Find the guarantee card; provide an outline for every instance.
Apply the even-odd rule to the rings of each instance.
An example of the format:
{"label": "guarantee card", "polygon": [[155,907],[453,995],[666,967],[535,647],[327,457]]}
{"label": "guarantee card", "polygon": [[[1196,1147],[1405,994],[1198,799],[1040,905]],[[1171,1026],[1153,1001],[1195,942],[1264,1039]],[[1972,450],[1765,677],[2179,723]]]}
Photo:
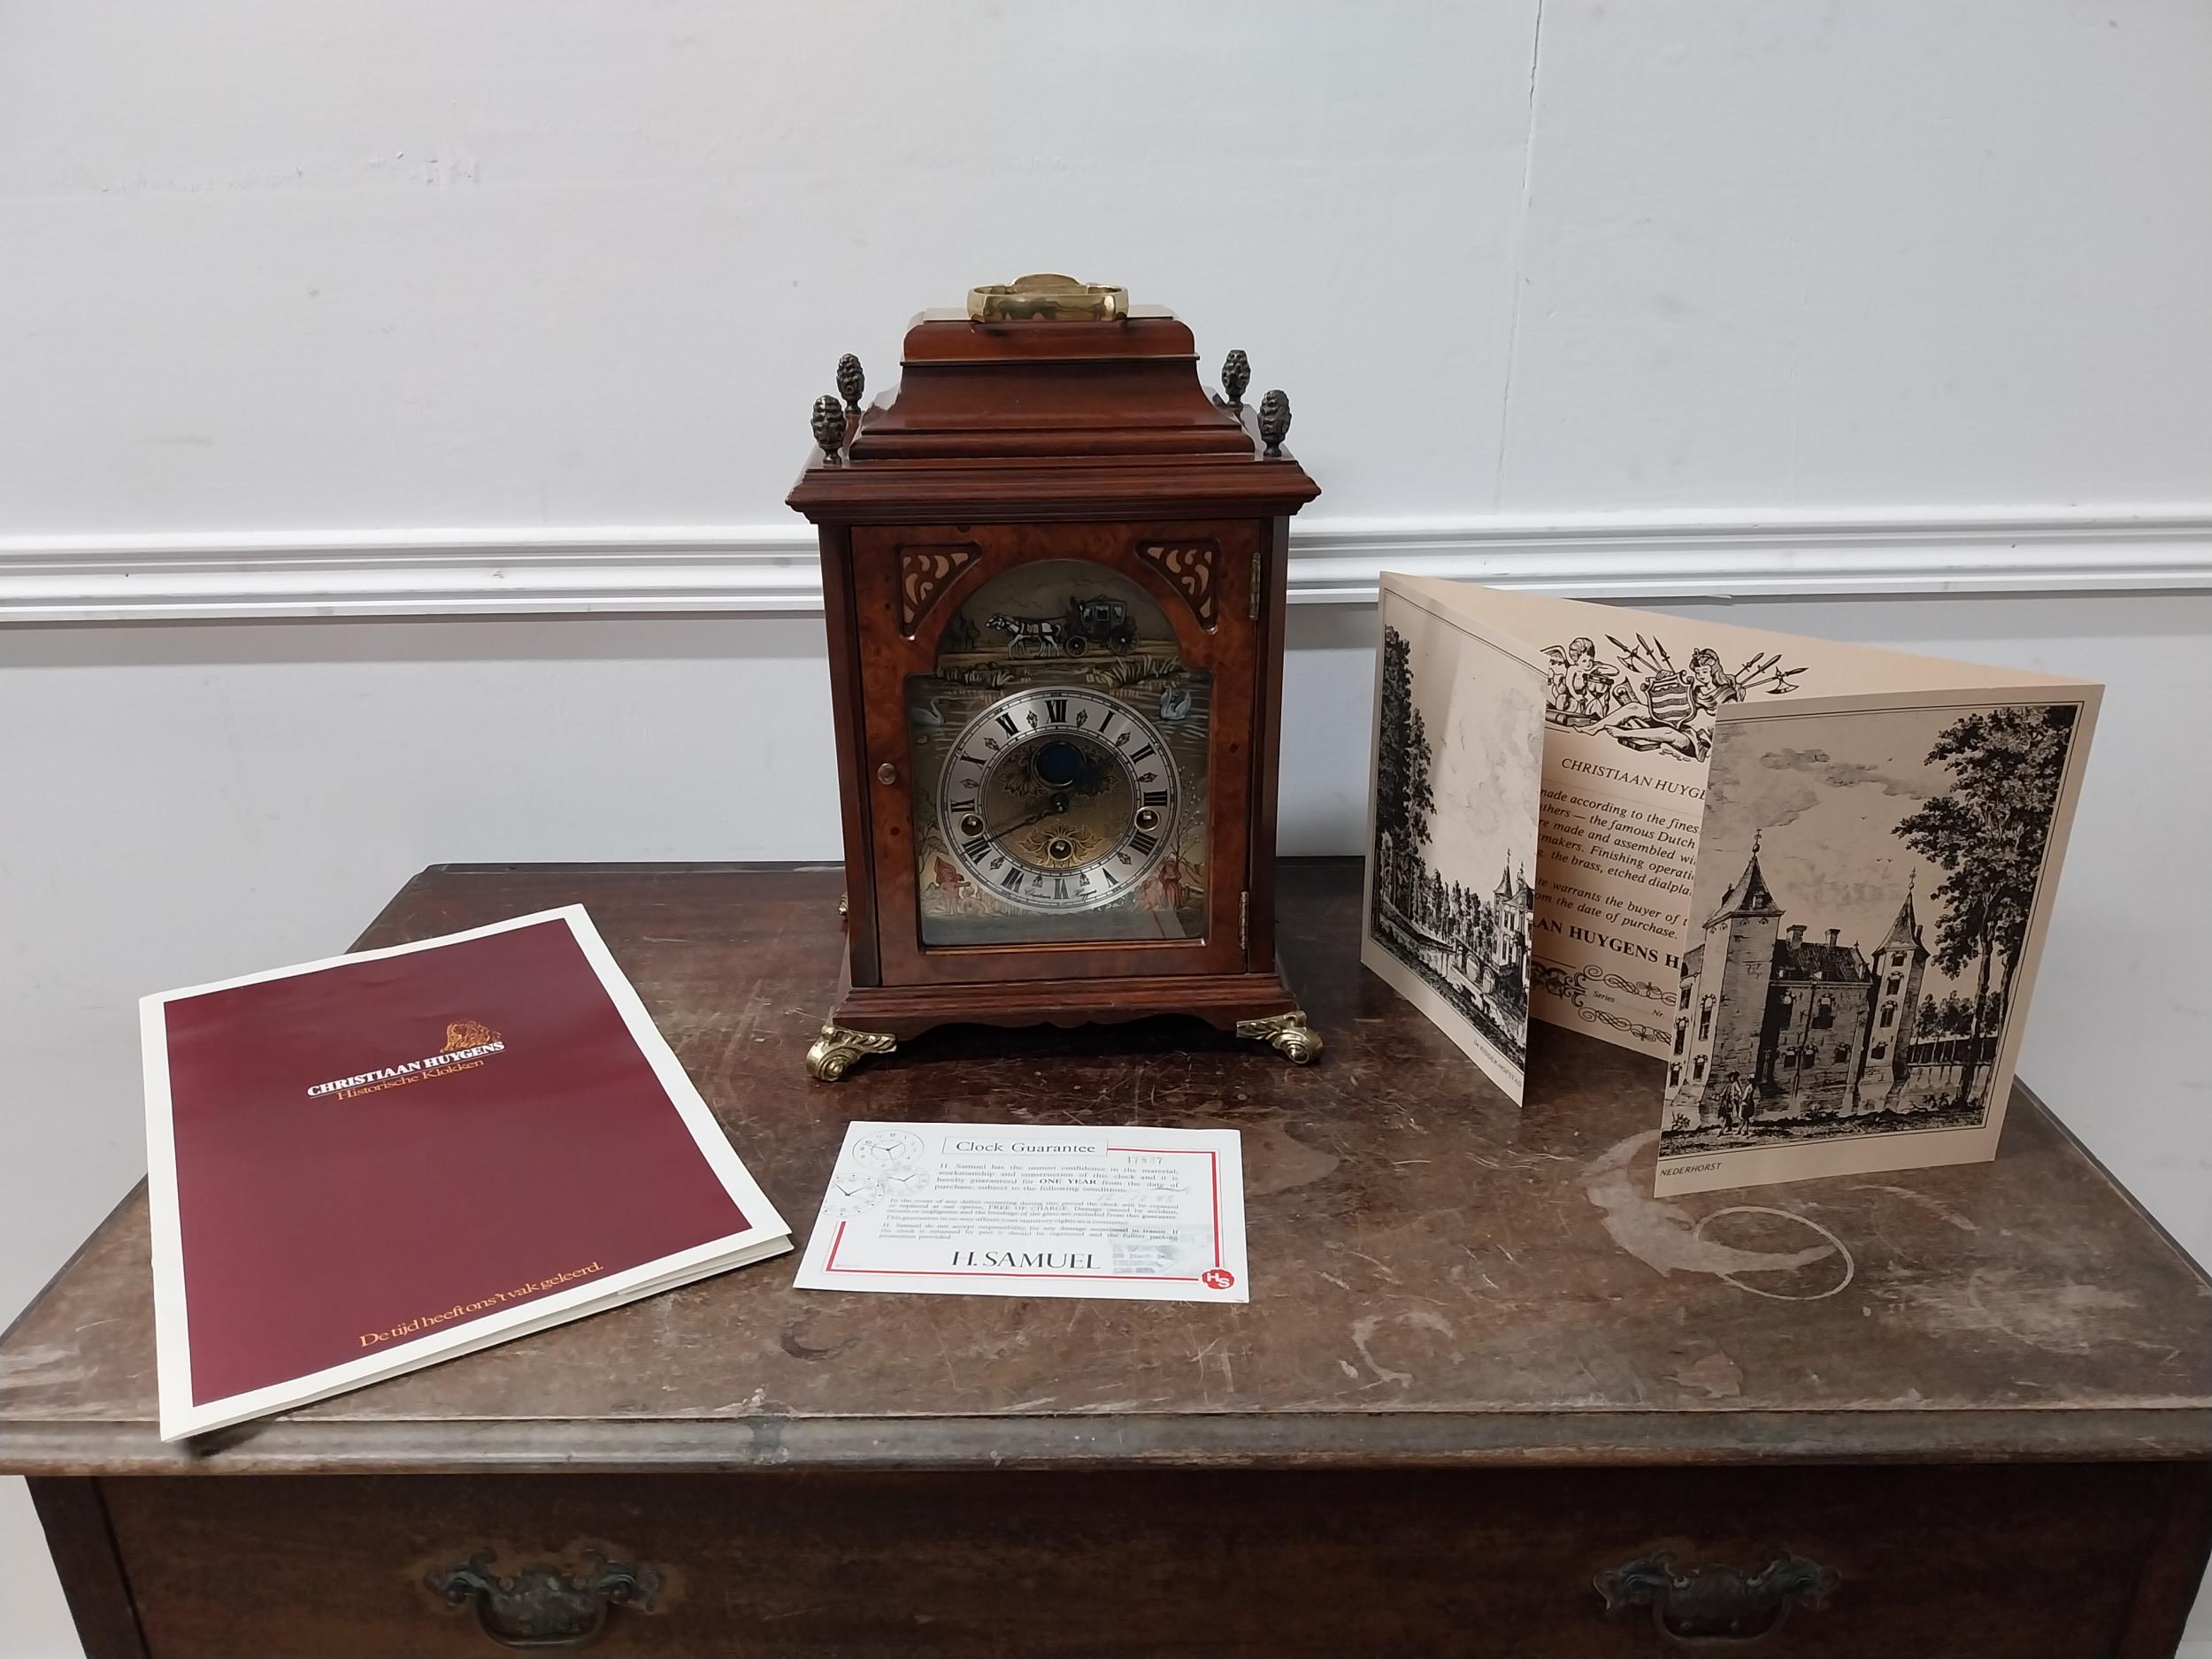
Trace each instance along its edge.
{"label": "guarantee card", "polygon": [[1248,1301],[1240,1137],[1236,1131],[1131,1128],[1100,1130],[998,1125],[853,1122],[846,1138],[795,1283],[808,1289],[1244,1303]]}

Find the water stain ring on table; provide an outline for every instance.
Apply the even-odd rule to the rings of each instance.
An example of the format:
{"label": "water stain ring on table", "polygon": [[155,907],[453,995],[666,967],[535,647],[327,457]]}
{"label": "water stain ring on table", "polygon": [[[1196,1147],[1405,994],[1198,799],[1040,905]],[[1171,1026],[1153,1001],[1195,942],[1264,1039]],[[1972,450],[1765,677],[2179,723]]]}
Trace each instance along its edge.
{"label": "water stain ring on table", "polygon": [[1821,1300],[1839,1294],[1851,1283],[1855,1274],[1855,1262],[1847,1247],[1836,1234],[1815,1220],[1796,1212],[1770,1207],[1738,1205],[1720,1208],[1699,1219],[1694,1235],[1702,1241],[1709,1225],[1721,1217],[1734,1215],[1755,1215],[1775,1217],[1801,1225],[1827,1240],[1842,1265],[1842,1276],[1835,1284],[1824,1289],[1799,1294],[1766,1289],[1744,1282],[1732,1272],[1720,1272],[1716,1275],[1740,1290],[1771,1299],[1791,1301]]}
{"label": "water stain ring on table", "polygon": [[[1582,1179],[1586,1194],[1601,1213],[1601,1225],[1620,1247],[1665,1277],[1678,1271],[1707,1273],[1749,1294],[1777,1300],[1819,1300],[1839,1294],[1855,1276],[1855,1263],[1848,1247],[1829,1229],[1794,1211],[1756,1206],[1727,1206],[1695,1220],[1678,1203],[1657,1200],[1641,1189],[1630,1167],[1640,1153],[1657,1142],[1657,1130],[1630,1136],[1592,1160]],[[1824,1241],[1795,1251],[1757,1250],[1735,1247],[1707,1236],[1708,1226],[1721,1217],[1740,1214],[1773,1215],[1809,1228]],[[1833,1286],[1800,1294],[1763,1288],[1744,1282],[1746,1276],[1787,1271],[1832,1260],[1841,1262],[1841,1277]]]}

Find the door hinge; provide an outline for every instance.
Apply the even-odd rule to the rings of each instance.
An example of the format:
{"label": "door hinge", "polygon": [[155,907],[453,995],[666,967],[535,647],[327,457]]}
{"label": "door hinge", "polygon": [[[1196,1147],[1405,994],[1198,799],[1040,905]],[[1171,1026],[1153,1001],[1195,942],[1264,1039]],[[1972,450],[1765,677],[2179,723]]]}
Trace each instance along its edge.
{"label": "door hinge", "polygon": [[1249,894],[1248,890],[1240,894],[1240,949],[1248,952],[1249,947]]}
{"label": "door hinge", "polygon": [[1252,557],[1248,618],[1256,622],[1261,614],[1263,588],[1263,552],[1256,549]]}

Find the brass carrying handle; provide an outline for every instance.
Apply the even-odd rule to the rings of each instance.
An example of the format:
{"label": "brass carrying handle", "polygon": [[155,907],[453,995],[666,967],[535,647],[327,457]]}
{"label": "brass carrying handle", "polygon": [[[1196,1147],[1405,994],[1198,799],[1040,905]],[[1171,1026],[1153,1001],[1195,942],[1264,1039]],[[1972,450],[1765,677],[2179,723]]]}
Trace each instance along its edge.
{"label": "brass carrying handle", "polygon": [[1595,1574],[1593,1582],[1609,1613],[1641,1606],[1651,1607],[1654,1624],[1663,1639],[1684,1646],[1709,1648],[1732,1647],[1755,1641],[1776,1632],[1799,1602],[1818,1610],[1841,1582],[1836,1571],[1778,1548],[1764,1567],[1750,1574],[1728,1565],[1704,1565],[1678,1574],[1671,1552],[1642,1556]]}
{"label": "brass carrying handle", "polygon": [[494,1551],[478,1551],[460,1565],[426,1574],[426,1586],[454,1611],[472,1604],[480,1627],[491,1641],[516,1649],[581,1648],[601,1636],[615,1607],[627,1605],[647,1613],[661,1578],[651,1568],[613,1563],[594,1549],[584,1552],[587,1568],[573,1575],[549,1563],[527,1564],[508,1578],[496,1574]]}
{"label": "brass carrying handle", "polygon": [[969,291],[967,313],[971,322],[996,323],[1039,320],[1117,321],[1128,316],[1127,290],[1116,287],[1085,283],[1058,273],[1034,273],[1017,278],[1011,284],[979,286]]}

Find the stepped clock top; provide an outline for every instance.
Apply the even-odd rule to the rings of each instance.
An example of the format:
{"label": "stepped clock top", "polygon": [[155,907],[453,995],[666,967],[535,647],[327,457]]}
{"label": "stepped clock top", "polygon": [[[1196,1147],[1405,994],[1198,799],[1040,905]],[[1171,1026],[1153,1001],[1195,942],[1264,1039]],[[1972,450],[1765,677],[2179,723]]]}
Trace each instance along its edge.
{"label": "stepped clock top", "polygon": [[1290,424],[1290,402],[1280,391],[1248,403],[1250,365],[1241,349],[1226,354],[1218,393],[1202,385],[1193,331],[1164,307],[1130,304],[1125,289],[1057,275],[1034,275],[971,290],[965,310],[923,311],[905,334],[899,380],[864,404],[866,375],[850,353],[837,363],[835,393],[819,396],[810,417],[817,449],[789,503],[818,519],[878,493],[897,478],[986,463],[1038,468],[1081,467],[1093,481],[1118,466],[1145,471],[1171,495],[1193,492],[1233,509],[1268,502],[1292,512],[1319,490],[1281,447]]}

